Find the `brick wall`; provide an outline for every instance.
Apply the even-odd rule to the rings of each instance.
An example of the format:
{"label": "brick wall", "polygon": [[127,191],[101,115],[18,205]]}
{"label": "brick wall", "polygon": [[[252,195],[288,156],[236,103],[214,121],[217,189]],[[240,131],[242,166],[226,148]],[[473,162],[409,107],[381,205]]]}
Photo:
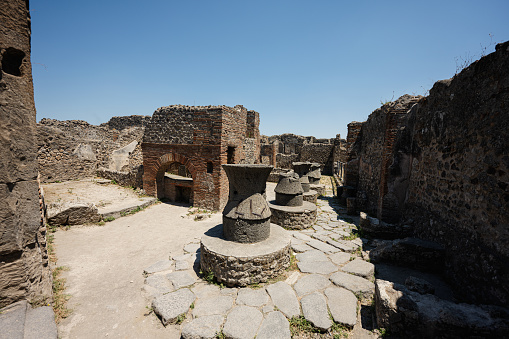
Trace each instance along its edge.
{"label": "brick wall", "polygon": [[177,105],[159,108],[155,112],[151,120],[146,126],[144,140],[142,145],[144,174],[143,178],[144,188],[147,194],[160,197],[164,196],[163,178],[165,170],[173,162],[182,163],[191,173],[193,180],[193,189],[194,205],[218,211],[224,207],[228,199],[228,179],[221,165],[227,163],[229,159],[229,151],[232,163],[254,163],[258,161],[260,152],[259,119],[258,113],[253,111],[248,112],[244,107],[239,105],[234,107],[222,106],[186,106]]}

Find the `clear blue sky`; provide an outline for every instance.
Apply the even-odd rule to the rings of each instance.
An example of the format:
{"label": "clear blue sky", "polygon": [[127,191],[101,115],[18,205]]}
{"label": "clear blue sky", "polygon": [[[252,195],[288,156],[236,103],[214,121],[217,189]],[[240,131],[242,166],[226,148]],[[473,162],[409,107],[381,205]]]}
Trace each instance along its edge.
{"label": "clear blue sky", "polygon": [[260,132],[266,135],[289,133],[327,138],[340,134],[346,138],[346,125],[352,121],[364,121],[381,103],[404,94],[423,94],[430,89],[435,81],[452,77],[456,70],[457,58],[476,60],[486,47],[486,53],[494,51],[494,44],[509,40],[509,1],[446,1],[298,1],[251,1],[89,0],[85,1],[59,0],[31,0],[30,4],[32,19],[32,61],[37,119],[50,118],[62,120],[79,119],[98,124],[120,115],[150,115],[159,107],[173,104],[196,105],[243,105],[260,113]]}

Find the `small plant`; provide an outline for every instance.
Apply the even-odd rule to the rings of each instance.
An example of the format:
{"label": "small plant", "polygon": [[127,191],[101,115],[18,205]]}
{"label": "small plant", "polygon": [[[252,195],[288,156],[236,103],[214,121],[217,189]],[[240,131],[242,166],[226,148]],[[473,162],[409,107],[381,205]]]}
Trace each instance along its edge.
{"label": "small plant", "polygon": [[147,310],[147,313],[144,314],[144,316],[147,316],[154,312],[154,309],[152,307],[146,306],[145,306]]}
{"label": "small plant", "polygon": [[97,224],[97,225],[102,226],[106,225],[105,224],[105,222],[103,221],[99,221]]}
{"label": "small plant", "polygon": [[210,284],[216,284],[215,279],[214,273],[212,271],[206,272],[200,270],[199,274],[203,276],[201,277]]}
{"label": "small plant", "polygon": [[60,266],[53,269],[52,273],[53,279],[53,283],[52,287],[53,291],[53,308],[55,315],[55,320],[57,323],[69,316],[72,312],[72,310],[67,308],[66,304],[70,297],[70,295],[64,293],[66,279],[60,277],[61,272],[69,270],[69,268],[64,266]]}
{"label": "small plant", "polygon": [[225,339],[226,337],[222,331],[216,333],[216,337],[214,338],[219,339]]}
{"label": "small plant", "polygon": [[178,325],[182,323],[186,318],[186,314],[184,313],[180,314],[177,318],[176,323]]}
{"label": "small plant", "polygon": [[295,255],[293,251],[291,251],[290,256],[290,264],[286,271],[293,271],[298,269],[296,256]]}
{"label": "small plant", "polygon": [[299,332],[316,333],[320,333],[319,329],[313,326],[314,325],[302,316],[297,316],[299,317],[292,317],[289,322],[290,324],[290,328],[292,336],[296,336]]}
{"label": "small plant", "polygon": [[114,218],[116,217],[110,216],[106,217],[103,219],[105,222],[110,222],[116,219]]}
{"label": "small plant", "polygon": [[118,184],[115,180],[111,180],[111,184],[117,185]]}
{"label": "small plant", "polygon": [[341,239],[346,240],[353,240],[357,238],[359,238],[359,234],[357,233],[352,233],[348,236],[345,236]]}
{"label": "small plant", "polygon": [[194,301],[190,306],[190,309],[194,309],[195,305]]}

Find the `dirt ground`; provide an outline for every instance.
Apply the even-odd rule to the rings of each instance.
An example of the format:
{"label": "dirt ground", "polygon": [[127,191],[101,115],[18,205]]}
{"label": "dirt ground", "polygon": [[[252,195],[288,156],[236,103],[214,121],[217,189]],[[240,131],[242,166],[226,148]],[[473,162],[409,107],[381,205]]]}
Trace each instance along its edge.
{"label": "dirt ground", "polygon": [[198,240],[204,232],[221,221],[221,213],[217,213],[201,221],[194,221],[192,216],[186,216],[189,207],[161,203],[149,207],[138,213],[117,219],[102,226],[74,226],[68,230],[60,229],[55,234],[55,246],[58,266],[67,266],[69,270],[63,272],[62,277],[66,278],[66,293],[72,295],[67,306],[73,310],[71,315],[58,324],[59,338],[180,338],[178,326],[163,327],[158,319],[152,314],[146,316],[148,303],[141,290],[144,283],[143,270],[156,262],[169,257],[183,254],[183,245]]}

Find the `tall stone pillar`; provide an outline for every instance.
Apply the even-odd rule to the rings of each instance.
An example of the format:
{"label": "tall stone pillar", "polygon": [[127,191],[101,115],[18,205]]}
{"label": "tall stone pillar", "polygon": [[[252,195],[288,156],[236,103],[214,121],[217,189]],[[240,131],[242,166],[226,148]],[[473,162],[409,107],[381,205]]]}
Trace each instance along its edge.
{"label": "tall stone pillar", "polygon": [[20,0],[1,1],[0,8],[0,308],[25,298],[34,301],[51,297],[51,278],[46,247],[45,231],[41,218],[37,176],[36,143],[36,114],[34,102],[30,55],[30,42],[31,28],[28,1]]}

